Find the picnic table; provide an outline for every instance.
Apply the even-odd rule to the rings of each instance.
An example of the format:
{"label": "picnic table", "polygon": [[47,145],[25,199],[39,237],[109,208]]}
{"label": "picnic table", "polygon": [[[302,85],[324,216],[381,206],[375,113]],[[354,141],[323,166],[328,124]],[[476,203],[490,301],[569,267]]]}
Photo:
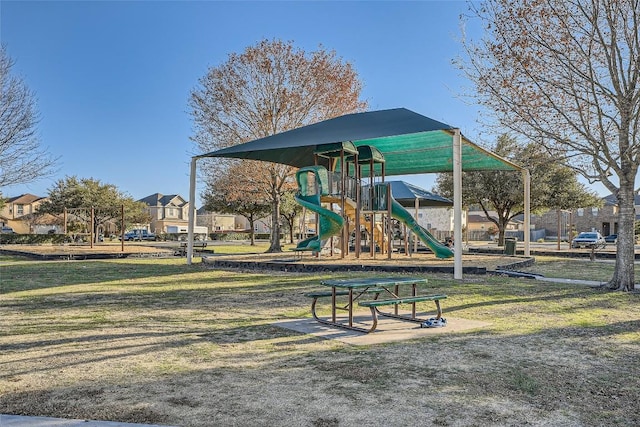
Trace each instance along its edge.
{"label": "picnic table", "polygon": [[[188,242],[184,241],[180,242],[179,247],[174,251],[174,255],[179,256],[186,256],[187,254]],[[203,249],[207,247],[207,242],[205,241],[194,241],[193,243],[193,247],[194,251],[199,248]],[[210,252],[214,252],[212,249]]]}
{"label": "picnic table", "polygon": [[[375,331],[378,323],[378,316],[390,317],[406,321],[421,323],[428,319],[416,317],[416,303],[424,301],[434,301],[436,308],[436,320],[443,316],[439,301],[448,297],[442,294],[434,295],[417,295],[418,285],[426,284],[428,280],[424,278],[408,277],[381,277],[379,278],[368,278],[325,280],[319,283],[332,289],[328,291],[319,291],[307,293],[306,296],[313,298],[311,309],[312,314],[315,320],[321,323],[342,328],[368,333]],[[369,328],[355,326],[353,315],[355,302],[360,306],[369,308],[371,315],[371,324]],[[316,312],[318,300],[331,297],[331,318],[320,318]],[[411,314],[400,314],[398,307],[401,303],[411,305]],[[347,320],[339,320],[337,314],[338,309],[347,311]],[[393,312],[383,311],[379,307],[393,306]],[[337,299],[346,295],[346,302]],[[373,299],[367,299],[366,296],[373,296]]]}

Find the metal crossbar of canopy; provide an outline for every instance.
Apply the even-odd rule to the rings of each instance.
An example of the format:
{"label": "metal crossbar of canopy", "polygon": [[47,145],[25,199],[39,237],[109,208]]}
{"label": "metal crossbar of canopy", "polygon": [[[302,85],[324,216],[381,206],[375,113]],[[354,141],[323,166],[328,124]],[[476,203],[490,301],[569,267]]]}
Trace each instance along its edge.
{"label": "metal crossbar of canopy", "polygon": [[[301,167],[314,165],[318,153],[342,152],[349,153],[362,146],[375,147],[384,157],[385,176],[451,172],[454,176],[454,237],[458,243],[462,241],[461,213],[462,209],[461,188],[461,171],[504,170],[521,171],[525,178],[525,228],[529,223],[528,201],[529,195],[527,170],[471,142],[462,135],[459,129],[424,116],[404,108],[398,108],[345,115],[197,156],[192,157],[191,171],[190,204],[195,207],[195,189],[196,161],[201,158],[214,157],[259,160]],[[456,245],[454,277],[462,278],[461,245]],[[529,233],[525,233],[525,255],[529,252]],[[379,174],[382,164],[376,164],[373,174]],[[189,226],[191,243],[192,216],[191,212]],[[334,170],[341,170],[342,164],[333,165]],[[192,251],[189,245],[188,260],[190,264]],[[364,177],[369,172],[363,169]]]}

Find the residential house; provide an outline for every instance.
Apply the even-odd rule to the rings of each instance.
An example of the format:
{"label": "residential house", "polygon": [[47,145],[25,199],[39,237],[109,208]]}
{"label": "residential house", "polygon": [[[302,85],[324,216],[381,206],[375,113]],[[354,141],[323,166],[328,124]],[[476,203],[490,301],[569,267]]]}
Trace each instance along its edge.
{"label": "residential house", "polygon": [[167,226],[188,226],[189,202],[179,195],[165,195],[157,193],[152,194],[137,201],[146,203],[148,212],[152,218],[149,224],[150,231],[157,234],[165,233],[167,230]]}
{"label": "residential house", "polygon": [[61,232],[61,226],[58,219],[50,215],[40,216],[36,216],[37,208],[48,198],[38,196],[31,194],[23,194],[19,196],[8,198],[3,208],[0,212],[0,225],[11,227],[16,233],[23,234],[43,234],[51,232]]}
{"label": "residential house", "polygon": [[[467,234],[469,240],[478,241],[489,240],[497,237],[497,227],[494,222],[488,219],[484,211],[469,211],[467,218]],[[523,230],[523,216],[517,216],[508,222],[505,229],[505,235],[510,236],[518,236],[522,233],[517,233]],[[497,220],[497,213],[493,211],[489,211],[489,216]]]}
{"label": "residential house", "polygon": [[[556,237],[560,228],[560,239],[567,241],[571,239],[570,230],[576,233],[587,231],[597,231],[605,236],[611,234],[617,234],[618,230],[618,225],[617,218],[619,209],[615,195],[610,195],[602,198],[603,204],[601,207],[587,207],[570,210],[551,210],[539,215],[532,215],[531,220],[532,228],[539,229],[544,229],[547,237],[551,236]],[[635,195],[635,201],[636,219],[640,213],[640,195]]]}
{"label": "residential house", "polygon": [[243,217],[237,216],[233,214],[221,214],[213,212],[207,212],[204,207],[197,210],[196,223],[197,226],[206,226],[213,233],[240,230],[245,230],[244,221],[247,221]]}

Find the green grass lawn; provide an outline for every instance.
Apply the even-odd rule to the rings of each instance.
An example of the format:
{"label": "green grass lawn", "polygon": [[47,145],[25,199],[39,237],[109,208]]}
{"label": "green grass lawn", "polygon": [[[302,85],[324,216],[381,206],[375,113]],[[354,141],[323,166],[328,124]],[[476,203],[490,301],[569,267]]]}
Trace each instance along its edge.
{"label": "green grass lawn", "polygon": [[[490,425],[640,426],[640,298],[638,294],[512,278],[467,275],[464,281],[454,281],[450,275],[430,275],[425,291],[449,295],[443,303],[445,317],[489,321],[488,328],[461,333],[448,333],[417,340],[382,345],[352,346],[285,330],[271,324],[276,321],[310,316],[310,301],[303,295],[330,275],[212,270],[201,264],[187,265],[184,258],[49,262],[35,262],[3,257],[0,266],[0,412],[8,413],[192,426],[231,425],[314,426],[386,425],[390,424],[447,426]],[[612,271],[612,264],[598,265],[582,261],[544,259],[532,268],[545,275],[569,274],[588,279]],[[239,250],[237,245],[215,246],[216,253]],[[331,274],[331,278],[353,277],[354,273]]]}
{"label": "green grass lawn", "polygon": [[[614,260],[598,260],[592,261],[585,258],[571,258],[561,257],[535,256],[535,263],[530,267],[519,269],[520,271],[541,274],[547,277],[563,278],[581,280],[606,281],[610,280],[613,276],[615,265]],[[640,272],[638,269],[638,265],[636,262],[636,277]]]}

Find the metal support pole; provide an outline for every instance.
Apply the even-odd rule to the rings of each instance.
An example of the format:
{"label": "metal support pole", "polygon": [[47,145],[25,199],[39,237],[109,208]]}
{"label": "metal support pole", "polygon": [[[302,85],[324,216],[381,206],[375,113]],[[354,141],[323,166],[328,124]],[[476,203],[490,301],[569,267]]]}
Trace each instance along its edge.
{"label": "metal support pole", "polygon": [[462,144],[461,133],[459,129],[454,129],[453,142],[453,170],[454,204],[454,279],[463,279],[462,256]]}
{"label": "metal support pole", "polygon": [[[345,167],[345,163],[344,148],[342,148],[340,152],[341,178],[341,192],[340,206],[342,218],[346,220],[347,215],[345,211],[346,195],[346,176],[347,172]],[[343,259],[348,249],[348,223],[349,222],[345,221],[345,225],[342,229],[340,243],[340,258]]]}
{"label": "metal support pole", "polygon": [[530,255],[530,192],[530,175],[528,169],[522,170],[524,185],[524,256],[529,257]]}
{"label": "metal support pole", "polygon": [[387,259],[391,259],[392,253],[393,236],[392,211],[392,201],[391,185],[389,182],[386,189],[387,197],[386,195],[387,201],[387,224],[388,242]]}
{"label": "metal support pole", "polygon": [[90,248],[94,248],[94,240],[95,236],[94,234],[94,230],[95,212],[94,207],[91,207],[90,212]]}
{"label": "metal support pole", "polygon": [[[419,198],[415,198],[415,218],[416,222],[418,222],[419,214]],[[417,255],[418,249],[418,235],[415,233],[411,233],[413,234],[414,247],[414,251]]]}
{"label": "metal support pole", "polygon": [[188,223],[187,250],[187,264],[192,265],[193,251],[194,227],[195,223],[195,202],[196,180],[196,165],[197,157],[192,157],[190,168],[190,179],[189,200]]}
{"label": "metal support pole", "polygon": [[355,222],[355,255],[356,259],[360,259],[361,243],[361,233],[360,229],[361,225],[360,220],[362,204],[361,199],[361,193],[362,189],[361,182],[361,169],[358,163],[358,157],[356,153],[355,157],[356,161],[354,166],[356,173],[356,189],[355,187],[356,195]]}
{"label": "metal support pole", "polygon": [[121,207],[121,240],[120,238],[121,244],[121,251],[124,252],[124,231],[125,223],[124,208],[124,204],[122,204]]}

